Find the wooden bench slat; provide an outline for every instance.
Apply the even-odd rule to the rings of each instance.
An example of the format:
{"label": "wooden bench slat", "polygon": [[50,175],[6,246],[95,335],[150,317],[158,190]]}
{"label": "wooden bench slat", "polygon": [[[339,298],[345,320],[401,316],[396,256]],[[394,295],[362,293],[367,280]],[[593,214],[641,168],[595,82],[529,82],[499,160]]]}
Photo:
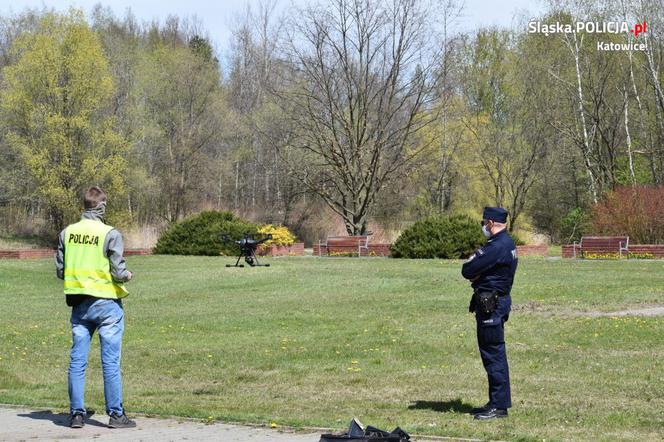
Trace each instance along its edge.
{"label": "wooden bench slat", "polygon": [[622,251],[627,251],[629,240],[629,236],[583,236],[579,243],[574,245],[574,250],[580,251],[581,255],[588,253],[595,253],[599,254],[608,253],[622,253]]}
{"label": "wooden bench slat", "polygon": [[332,252],[348,252],[359,253],[361,248],[368,249],[368,236],[331,236],[326,238],[325,242],[319,241],[319,252],[324,247],[328,255]]}

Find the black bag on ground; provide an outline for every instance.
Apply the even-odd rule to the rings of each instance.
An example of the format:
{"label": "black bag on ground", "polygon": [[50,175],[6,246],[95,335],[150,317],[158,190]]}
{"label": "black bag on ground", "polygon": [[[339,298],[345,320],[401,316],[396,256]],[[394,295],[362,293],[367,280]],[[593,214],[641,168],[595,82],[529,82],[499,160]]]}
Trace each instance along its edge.
{"label": "black bag on ground", "polygon": [[409,441],[410,437],[407,433],[398,427],[391,432],[387,432],[371,426],[364,427],[355,417],[351,422],[348,432],[341,434],[323,434],[318,442],[335,442],[344,441],[367,442],[405,442]]}

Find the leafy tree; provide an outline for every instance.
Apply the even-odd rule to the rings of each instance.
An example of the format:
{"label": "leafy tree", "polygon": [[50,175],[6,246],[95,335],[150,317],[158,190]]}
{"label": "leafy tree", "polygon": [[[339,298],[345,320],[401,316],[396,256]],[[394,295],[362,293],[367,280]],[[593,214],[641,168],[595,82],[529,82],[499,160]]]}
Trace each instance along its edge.
{"label": "leafy tree", "polygon": [[546,97],[542,92],[547,90],[536,82],[527,65],[518,61],[519,48],[514,41],[514,36],[507,32],[492,30],[481,30],[464,48],[464,66],[468,74],[463,81],[463,91],[469,111],[465,123],[473,138],[473,145],[477,160],[483,170],[481,178],[486,189],[493,189],[493,204],[505,207],[510,211],[510,232],[514,228],[525,206],[528,193],[542,173],[542,161],[546,157],[549,143],[545,136],[550,132],[549,127],[539,119],[533,111],[537,110]]}
{"label": "leafy tree", "polygon": [[128,145],[116,129],[115,120],[108,112],[110,99],[113,95],[114,87],[108,64],[97,36],[88,26],[81,12],[73,10],[67,15],[48,14],[44,16],[35,32],[21,34],[14,42],[11,49],[16,62],[5,68],[1,96],[1,108],[7,131],[6,143],[21,156],[28,172],[36,184],[36,194],[46,208],[52,231],[56,231],[76,218],[80,210],[82,193],[89,185],[100,185],[108,191],[113,204],[124,191],[125,155]]}
{"label": "leafy tree", "polygon": [[571,243],[574,241],[579,241],[583,235],[587,233],[591,230],[590,217],[580,208],[574,208],[565,215],[560,221],[560,239],[562,243]]}
{"label": "leafy tree", "polygon": [[194,35],[190,40],[188,45],[192,52],[201,57],[204,61],[209,62],[218,63],[218,59],[214,56],[214,52],[208,40],[198,35]]}

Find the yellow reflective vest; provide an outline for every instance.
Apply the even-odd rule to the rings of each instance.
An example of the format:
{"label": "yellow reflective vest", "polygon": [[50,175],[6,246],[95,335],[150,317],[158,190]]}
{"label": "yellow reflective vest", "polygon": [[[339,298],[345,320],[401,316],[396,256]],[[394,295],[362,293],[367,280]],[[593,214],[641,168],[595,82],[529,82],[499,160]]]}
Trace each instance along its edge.
{"label": "yellow reflective vest", "polygon": [[69,295],[87,295],[100,298],[119,299],[127,296],[128,292],[122,283],[114,282],[110,270],[110,261],[104,252],[104,246],[106,235],[114,228],[96,220],[83,219],[77,223],[70,225],[65,229],[64,242],[64,294]]}

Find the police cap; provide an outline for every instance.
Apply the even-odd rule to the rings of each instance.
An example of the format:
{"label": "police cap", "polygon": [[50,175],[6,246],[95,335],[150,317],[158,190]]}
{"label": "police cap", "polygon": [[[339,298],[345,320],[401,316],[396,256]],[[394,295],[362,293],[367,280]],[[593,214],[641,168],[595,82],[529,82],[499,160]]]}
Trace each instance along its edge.
{"label": "police cap", "polygon": [[485,207],[483,213],[483,219],[487,220],[491,220],[495,222],[503,224],[507,222],[508,211],[506,209],[499,207]]}

